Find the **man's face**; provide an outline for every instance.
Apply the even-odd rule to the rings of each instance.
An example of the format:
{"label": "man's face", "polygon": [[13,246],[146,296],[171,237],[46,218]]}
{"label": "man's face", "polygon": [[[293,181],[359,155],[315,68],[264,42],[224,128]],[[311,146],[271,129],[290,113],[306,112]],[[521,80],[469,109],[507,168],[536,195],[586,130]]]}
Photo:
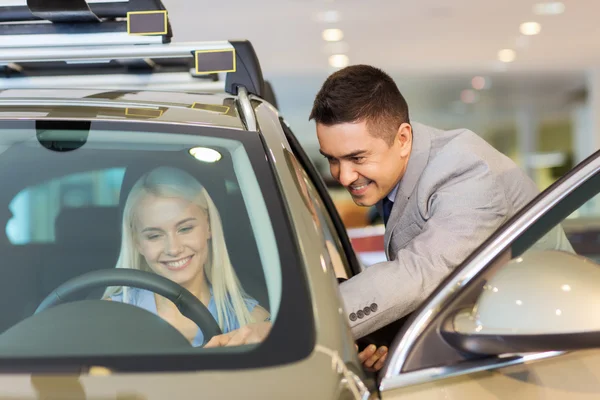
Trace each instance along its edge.
{"label": "man's face", "polygon": [[404,175],[412,146],[412,133],[411,126],[405,123],[400,126],[391,145],[383,139],[373,136],[368,131],[366,121],[354,123],[345,123],[328,126],[317,123],[317,134],[320,145],[320,152],[328,159],[332,176],[349,191],[355,203],[362,206],[372,206],[382,199],[391,191]]}

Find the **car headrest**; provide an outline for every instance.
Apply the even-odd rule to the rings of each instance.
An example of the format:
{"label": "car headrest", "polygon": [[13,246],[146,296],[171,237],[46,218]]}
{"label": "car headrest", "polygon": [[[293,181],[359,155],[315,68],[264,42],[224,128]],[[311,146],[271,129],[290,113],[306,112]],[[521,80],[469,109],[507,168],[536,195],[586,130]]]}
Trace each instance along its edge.
{"label": "car headrest", "polygon": [[131,190],[138,179],[148,172],[158,167],[167,166],[184,170],[196,177],[202,177],[199,181],[204,186],[214,202],[218,205],[226,196],[225,180],[221,175],[218,169],[209,166],[204,168],[196,162],[190,161],[187,162],[181,161],[174,163],[163,162],[159,163],[153,160],[150,162],[139,162],[127,168],[121,186],[119,200],[119,218],[122,218],[123,213],[126,200]]}
{"label": "car headrest", "polygon": [[55,222],[56,244],[87,244],[96,246],[102,243],[118,241],[120,237],[119,228],[119,211],[118,207],[90,207],[64,208],[58,215]]}

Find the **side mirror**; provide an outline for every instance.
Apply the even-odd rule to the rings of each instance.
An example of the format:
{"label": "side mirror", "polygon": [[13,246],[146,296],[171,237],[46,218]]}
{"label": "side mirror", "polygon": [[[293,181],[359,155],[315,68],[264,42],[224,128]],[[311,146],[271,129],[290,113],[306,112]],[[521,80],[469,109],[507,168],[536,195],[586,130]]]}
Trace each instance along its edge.
{"label": "side mirror", "polygon": [[530,251],[504,265],[484,287],[474,307],[462,310],[449,317],[442,326],[441,334],[448,343],[457,349],[469,353],[487,355],[551,351],[565,351],[600,347],[600,317],[597,312],[600,306],[600,266],[588,259],[568,252],[554,251]]}

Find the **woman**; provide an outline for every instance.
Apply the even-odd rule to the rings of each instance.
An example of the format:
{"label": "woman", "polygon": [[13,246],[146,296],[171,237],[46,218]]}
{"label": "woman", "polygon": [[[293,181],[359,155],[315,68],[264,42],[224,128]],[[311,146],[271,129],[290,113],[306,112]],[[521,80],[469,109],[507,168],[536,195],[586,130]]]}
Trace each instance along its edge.
{"label": "woman", "polygon": [[[168,278],[190,291],[204,304],[215,318],[224,334],[212,338],[204,347],[231,346],[258,342],[264,339],[270,330],[269,313],[244,292],[231,264],[224,238],[220,217],[216,207],[207,192],[197,180],[183,170],[167,167],[159,167],[142,176],[134,185],[126,201],[123,217],[121,249],[116,268],[132,268],[153,272]],[[139,306],[158,315],[175,327],[195,346],[200,346],[204,341],[203,334],[194,323],[182,315],[171,301],[149,291],[125,287],[110,287],[105,294],[105,298]]]}

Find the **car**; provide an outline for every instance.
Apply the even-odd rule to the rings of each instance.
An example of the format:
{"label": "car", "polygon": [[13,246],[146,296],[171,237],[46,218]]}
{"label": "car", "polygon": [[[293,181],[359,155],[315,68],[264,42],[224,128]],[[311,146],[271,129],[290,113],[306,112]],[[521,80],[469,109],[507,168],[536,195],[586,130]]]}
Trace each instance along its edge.
{"label": "car", "polygon": [[[16,30],[33,38],[30,47],[1,45],[0,60],[12,71],[0,84],[20,74],[24,87],[0,91],[0,207],[4,234],[0,239],[0,397],[15,398],[284,398],[313,399],[538,398],[594,398],[600,390],[600,337],[596,313],[600,270],[595,260],[572,252],[556,251],[547,245],[562,223],[593,208],[600,190],[600,152],[593,154],[520,211],[477,248],[394,333],[384,370],[376,374],[362,368],[348,322],[350,311],[343,308],[338,283],[364,271],[321,178],[277,108],[266,99],[264,80],[256,54],[248,41],[174,44],[163,34],[132,38],[126,33],[103,44],[102,22],[70,24],[68,19],[110,16],[122,12],[123,2],[101,4],[78,11],[58,1],[56,10],[45,11],[31,7],[10,10],[16,22],[26,12],[56,20],[51,29],[66,29],[57,45],[38,47],[48,32],[28,31],[17,22],[2,27],[5,36]],[[132,197],[159,170],[163,179],[185,176],[178,188],[182,193],[197,183],[212,198],[210,228],[211,251],[227,254],[240,287],[269,314],[270,332],[261,342],[229,347],[202,347],[222,330],[197,297],[174,280],[152,272],[135,270],[120,261],[125,249],[148,258],[141,242],[130,243]],[[150,67],[173,58],[193,66],[198,75],[218,74],[222,88],[209,93],[95,88],[35,88],[36,71],[49,66],[51,77],[63,69],[109,66],[117,60],[143,60]],[[106,289],[120,286],[139,288],[171,300],[183,315],[205,333],[199,346],[163,318],[138,306],[107,300]],[[146,32],[164,32],[165,9],[150,8],[148,23],[161,25]],[[151,228],[160,233],[135,240],[163,241],[170,250],[177,241],[162,228]],[[176,271],[190,262],[159,261]],[[151,218],[169,218],[168,209],[150,214]],[[375,303],[365,305],[365,312],[381,312]],[[225,242],[226,252],[212,245]],[[135,22],[132,16],[118,26]]]}

